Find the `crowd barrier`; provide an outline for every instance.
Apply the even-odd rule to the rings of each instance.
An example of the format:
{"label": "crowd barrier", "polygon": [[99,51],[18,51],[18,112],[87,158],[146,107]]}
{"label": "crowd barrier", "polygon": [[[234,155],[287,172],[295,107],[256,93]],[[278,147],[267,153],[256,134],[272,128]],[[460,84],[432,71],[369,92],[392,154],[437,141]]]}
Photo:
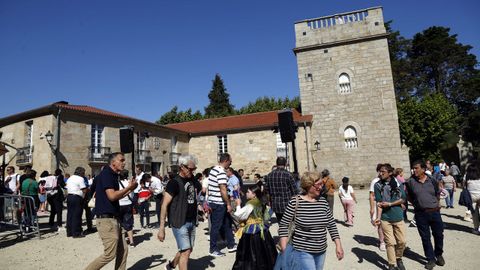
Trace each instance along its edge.
{"label": "crowd barrier", "polygon": [[37,207],[34,198],[31,196],[14,195],[8,194],[0,195],[0,224],[1,230],[7,230],[18,231],[21,238],[31,235],[37,235],[40,239],[40,231],[37,213]]}

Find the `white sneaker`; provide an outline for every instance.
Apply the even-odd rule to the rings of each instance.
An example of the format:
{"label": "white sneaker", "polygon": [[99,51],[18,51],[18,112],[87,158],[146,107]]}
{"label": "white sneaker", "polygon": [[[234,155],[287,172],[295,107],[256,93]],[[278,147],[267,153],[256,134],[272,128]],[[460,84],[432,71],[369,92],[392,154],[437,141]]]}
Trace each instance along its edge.
{"label": "white sneaker", "polygon": [[380,243],[379,250],[382,251],[386,251],[386,247],[385,243]]}
{"label": "white sneaker", "polygon": [[237,250],[237,245],[236,243],[233,247],[229,248],[228,247],[228,252],[231,252],[229,253],[234,252]]}

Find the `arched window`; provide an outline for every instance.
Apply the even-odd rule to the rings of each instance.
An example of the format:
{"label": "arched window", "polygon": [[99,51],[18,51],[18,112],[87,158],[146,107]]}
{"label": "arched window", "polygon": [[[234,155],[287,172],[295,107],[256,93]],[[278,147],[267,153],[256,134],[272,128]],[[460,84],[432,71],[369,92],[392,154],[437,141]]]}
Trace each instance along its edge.
{"label": "arched window", "polygon": [[350,149],[357,148],[358,146],[357,133],[354,127],[352,126],[347,126],[344,131],[345,148]]}
{"label": "arched window", "polygon": [[344,94],[347,93],[351,93],[351,89],[350,76],[346,73],[341,73],[338,80],[340,91],[340,93]]}

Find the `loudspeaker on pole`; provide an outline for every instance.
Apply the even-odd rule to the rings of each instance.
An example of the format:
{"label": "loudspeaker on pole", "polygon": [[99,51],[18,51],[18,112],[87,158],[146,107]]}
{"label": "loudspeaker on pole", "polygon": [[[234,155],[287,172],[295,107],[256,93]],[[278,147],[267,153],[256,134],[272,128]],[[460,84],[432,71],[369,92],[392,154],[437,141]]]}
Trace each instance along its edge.
{"label": "loudspeaker on pole", "polygon": [[279,129],[281,137],[281,139],[283,143],[290,142],[294,141],[296,136],[295,135],[295,125],[293,119],[293,114],[291,110],[289,109],[284,109],[286,110],[279,111],[278,114],[278,119]]}
{"label": "loudspeaker on pole", "polygon": [[120,128],[120,146],[121,152],[126,153],[132,153],[133,151],[134,145],[133,138],[134,140],[133,129],[130,127],[124,127]]}

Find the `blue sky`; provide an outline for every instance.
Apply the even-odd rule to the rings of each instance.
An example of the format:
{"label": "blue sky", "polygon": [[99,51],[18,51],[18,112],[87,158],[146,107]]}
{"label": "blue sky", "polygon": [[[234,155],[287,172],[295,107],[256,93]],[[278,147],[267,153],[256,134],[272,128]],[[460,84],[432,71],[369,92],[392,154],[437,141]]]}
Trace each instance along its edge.
{"label": "blue sky", "polygon": [[292,50],[294,46],[294,21],[376,6],[384,6],[384,21],[393,20],[393,27],[407,38],[433,25],[449,27],[462,43],[473,46],[472,54],[480,55],[480,41],[478,12],[480,5],[478,0],[438,1],[328,1],[324,0],[308,1],[252,1],[204,0],[200,1],[132,0],[0,0],[0,92],[3,96],[0,111],[2,117],[63,100],[76,104],[89,105],[150,121],[156,120],[175,105],[182,109],[202,110],[208,103],[208,93],[216,72],[221,75],[230,94],[231,103],[239,108],[261,96],[292,97],[299,95],[296,60]]}

